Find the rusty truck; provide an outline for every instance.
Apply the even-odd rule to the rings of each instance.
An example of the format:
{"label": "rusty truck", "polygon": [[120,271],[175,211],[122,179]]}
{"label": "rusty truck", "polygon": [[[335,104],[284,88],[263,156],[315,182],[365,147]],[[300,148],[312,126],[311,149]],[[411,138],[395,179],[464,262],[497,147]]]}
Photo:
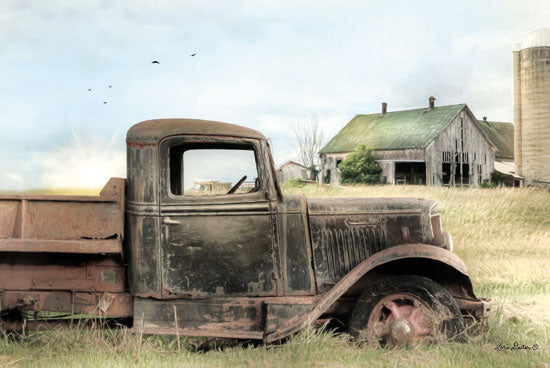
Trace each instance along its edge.
{"label": "rusty truck", "polygon": [[[417,198],[311,198],[283,194],[277,182],[269,142],[256,130],[226,123],[187,119],[163,119],[140,122],[127,132],[127,178],[111,178],[98,196],[30,195],[0,194],[0,299],[1,321],[3,329],[40,329],[66,323],[69,316],[99,317],[124,321],[133,329],[148,334],[168,334],[261,340],[268,343],[284,339],[318,321],[340,320],[353,336],[365,336],[392,345],[415,344],[441,331],[450,337],[464,333],[465,321],[486,317],[490,311],[490,301],[476,297],[464,262],[452,252],[452,237],[443,230],[436,202]],[[230,183],[230,188],[219,186],[217,190],[198,190],[192,184],[203,181]],[[434,318],[434,311],[444,311],[446,318]]]}

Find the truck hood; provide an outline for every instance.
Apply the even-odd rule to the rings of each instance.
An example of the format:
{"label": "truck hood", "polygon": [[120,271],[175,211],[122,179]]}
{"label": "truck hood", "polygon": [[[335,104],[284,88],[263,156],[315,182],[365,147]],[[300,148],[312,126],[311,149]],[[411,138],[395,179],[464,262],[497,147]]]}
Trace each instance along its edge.
{"label": "truck hood", "polygon": [[336,282],[361,262],[375,253],[396,245],[410,243],[421,243],[430,244],[434,238],[431,223],[431,216],[437,213],[437,205],[435,201],[416,198],[309,198],[307,203],[313,256],[318,282],[330,284]]}

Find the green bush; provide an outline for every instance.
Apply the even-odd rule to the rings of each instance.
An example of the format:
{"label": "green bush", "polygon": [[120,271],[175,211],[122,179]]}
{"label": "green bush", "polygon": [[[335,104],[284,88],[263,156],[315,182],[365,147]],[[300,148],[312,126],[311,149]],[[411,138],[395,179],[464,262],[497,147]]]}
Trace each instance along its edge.
{"label": "green bush", "polygon": [[376,162],[376,157],[371,149],[364,145],[360,145],[340,163],[339,167],[340,171],[341,183],[346,184],[363,183],[372,184],[379,183],[381,169]]}

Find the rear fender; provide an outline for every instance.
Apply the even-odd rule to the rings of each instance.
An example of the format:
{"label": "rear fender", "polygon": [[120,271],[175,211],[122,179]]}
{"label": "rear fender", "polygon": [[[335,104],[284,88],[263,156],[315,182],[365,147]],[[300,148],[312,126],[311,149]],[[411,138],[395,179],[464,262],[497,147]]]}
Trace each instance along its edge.
{"label": "rear fender", "polygon": [[406,244],[389,248],[375,254],[364,261],[347,274],[326,293],[322,297],[311,311],[301,316],[301,318],[294,319],[283,325],[265,338],[266,342],[271,342],[279,340],[303,329],[310,323],[316,320],[332,306],[336,301],[357,284],[371,271],[376,268],[385,266],[400,260],[408,260],[417,259],[430,260],[445,265],[450,268],[456,273],[462,276],[462,286],[467,295],[473,297],[473,292],[466,266],[462,260],[455,254],[445,249],[431,245],[421,244]]}

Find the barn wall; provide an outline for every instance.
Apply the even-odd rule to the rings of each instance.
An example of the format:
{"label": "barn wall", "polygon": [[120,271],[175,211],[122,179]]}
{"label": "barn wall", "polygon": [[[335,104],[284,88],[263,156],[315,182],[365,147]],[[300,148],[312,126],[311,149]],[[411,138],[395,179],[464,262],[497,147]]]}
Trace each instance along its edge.
{"label": "barn wall", "polygon": [[374,152],[377,157],[377,160],[407,161],[424,161],[424,149],[401,149],[399,150],[375,150]]}
{"label": "barn wall", "polygon": [[324,180],[327,175],[327,173],[330,169],[330,184],[339,185],[339,179],[340,175],[339,171],[337,167],[337,162],[346,158],[351,152],[347,152],[349,153],[345,153],[323,154],[321,156],[321,174],[320,179],[322,183],[326,182]]}
{"label": "barn wall", "polygon": [[382,170],[380,174],[380,177],[381,183],[394,184],[395,182],[395,163],[392,161],[380,161],[382,162],[378,162],[378,163]]}
{"label": "barn wall", "polygon": [[[444,152],[449,152],[451,158],[449,164],[451,171],[448,185],[453,186],[457,186],[461,185],[460,181],[456,179],[457,170],[456,163],[467,165],[470,175],[469,184],[463,183],[465,185],[478,186],[481,181],[489,180],[494,167],[494,150],[488,141],[487,141],[474,121],[475,118],[465,109],[460,114],[455,117],[438,138],[435,139],[426,149],[426,179],[428,185],[444,185],[443,180],[443,168]],[[460,138],[461,122],[463,120],[464,132],[464,146],[462,147]],[[460,154],[463,152],[467,154],[467,158]],[[481,177],[479,174],[479,168],[481,168]]]}
{"label": "barn wall", "polygon": [[[424,161],[424,149],[402,149],[400,150],[375,150],[374,153],[377,157],[377,161],[382,170],[380,177],[381,182],[384,183],[384,177],[386,177],[385,183],[395,184],[395,161]],[[328,154],[322,155],[322,168],[321,179],[325,178],[328,169],[330,169],[331,184],[339,184],[340,174],[339,170],[337,168],[337,161],[345,159],[349,153],[338,153],[334,154]]]}
{"label": "barn wall", "polygon": [[395,174],[395,162],[424,162],[424,149],[401,149],[399,150],[378,150],[374,151],[377,157],[377,161],[382,170],[380,177],[381,183],[394,184],[396,179]]}

